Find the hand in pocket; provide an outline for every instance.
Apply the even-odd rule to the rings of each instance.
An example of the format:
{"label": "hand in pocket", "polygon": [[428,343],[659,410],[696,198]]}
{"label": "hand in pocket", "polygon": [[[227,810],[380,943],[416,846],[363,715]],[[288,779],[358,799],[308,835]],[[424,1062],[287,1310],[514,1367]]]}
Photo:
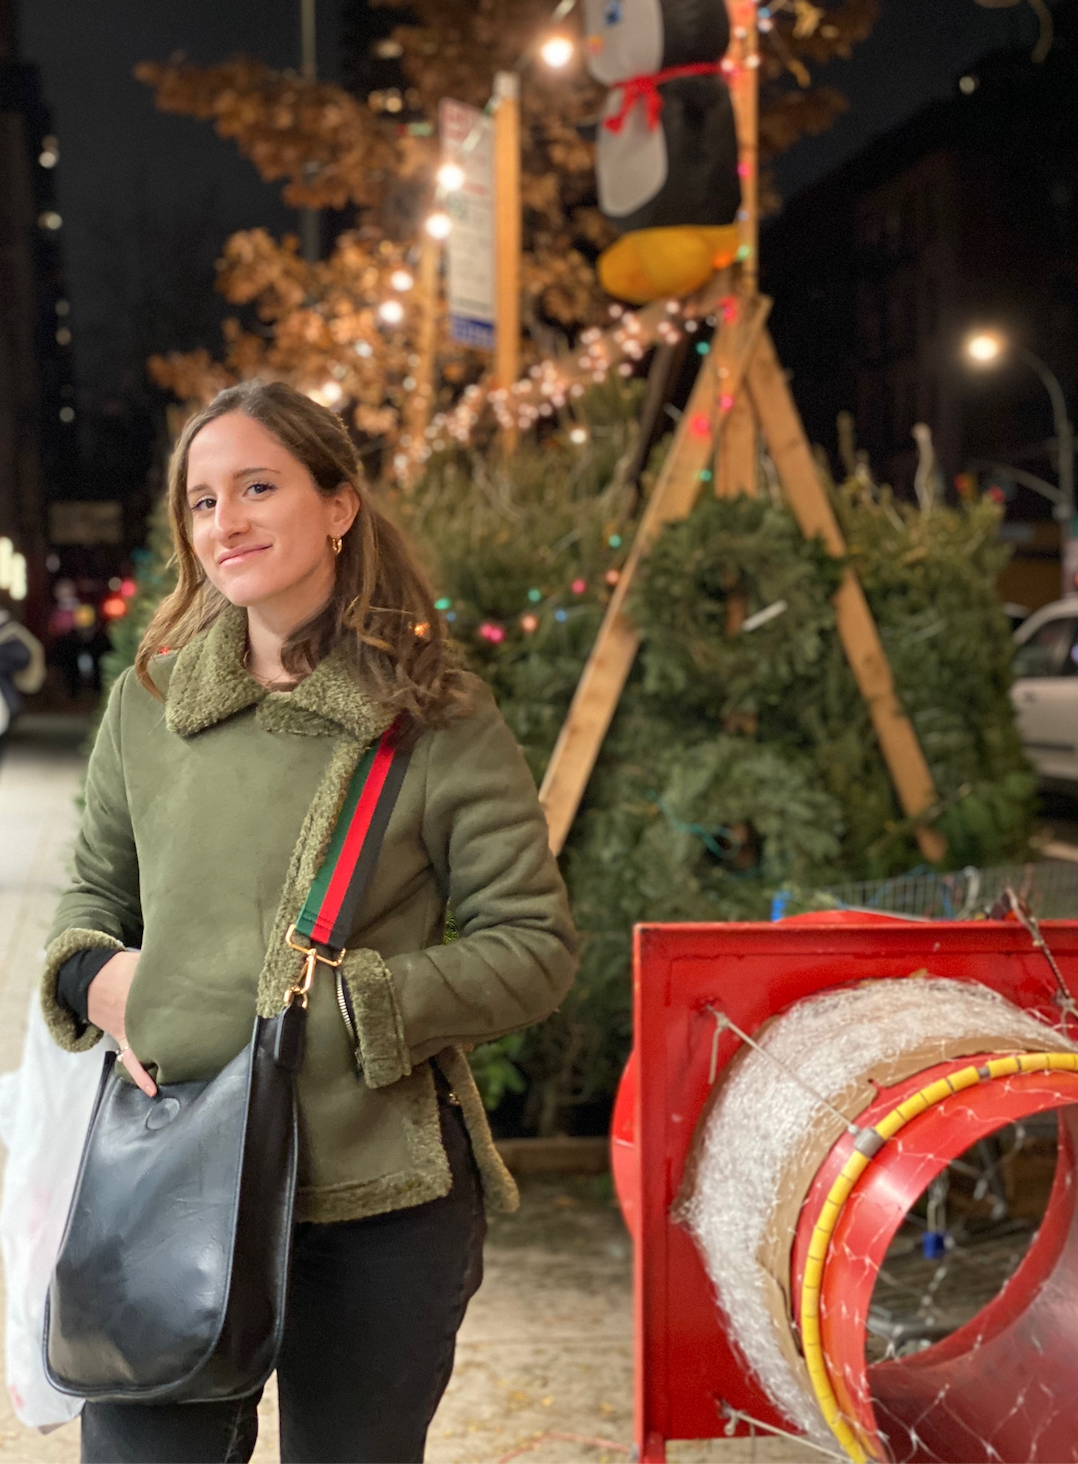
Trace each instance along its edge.
{"label": "hand in pocket", "polygon": [[87,996],[87,1014],[90,1022],[114,1038],[121,1049],[117,1060],[123,1063],[132,1079],[141,1090],[150,1097],[157,1093],[157,1086],[128,1045],[125,1030],[125,1014],[128,997],[139,959],[139,953],[123,951],[115,954],[102,968],[89,986]]}

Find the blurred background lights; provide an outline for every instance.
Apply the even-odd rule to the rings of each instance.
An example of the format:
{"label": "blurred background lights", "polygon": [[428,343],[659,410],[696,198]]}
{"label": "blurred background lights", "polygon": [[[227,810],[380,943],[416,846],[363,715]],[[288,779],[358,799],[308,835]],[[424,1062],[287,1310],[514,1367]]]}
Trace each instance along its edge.
{"label": "blurred background lights", "polygon": [[575,47],[571,38],[562,34],[554,34],[547,38],[540,47],[540,55],[545,64],[554,69],[560,69],[567,65],[573,56]]}
{"label": "blurred background lights", "polygon": [[436,240],[445,240],[452,230],[452,222],[448,214],[441,210],[432,214],[427,218],[425,227],[429,235]]}
{"label": "blurred background lights", "polygon": [[404,306],[399,300],[391,299],[382,303],[378,309],[378,315],[383,322],[392,325],[400,324],[404,316]]}
{"label": "blurred background lights", "polygon": [[447,192],[454,192],[459,190],[463,187],[465,180],[465,175],[463,170],[457,163],[450,161],[442,164],[439,168],[436,175],[439,186]]}
{"label": "blurred background lights", "polygon": [[393,288],[398,291],[404,292],[411,289],[414,284],[414,278],[407,270],[398,268],[394,270],[390,276],[390,283]]}
{"label": "blurred background lights", "polygon": [[0,537],[0,590],[6,591],[14,602],[24,600],[27,594],[27,563],[25,557],[16,551],[11,540],[6,537]]}
{"label": "blurred background lights", "polygon": [[306,394],[310,399],[323,406],[332,407],[341,400],[344,394],[342,388],[339,383],[331,378],[325,381],[322,385],[308,390]]}

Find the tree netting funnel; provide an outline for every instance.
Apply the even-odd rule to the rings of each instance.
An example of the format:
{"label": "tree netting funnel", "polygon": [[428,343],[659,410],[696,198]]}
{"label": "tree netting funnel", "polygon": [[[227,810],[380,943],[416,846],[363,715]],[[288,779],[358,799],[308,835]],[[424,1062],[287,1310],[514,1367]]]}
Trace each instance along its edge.
{"label": "tree netting funnel", "polygon": [[[1078,1319],[1074,1181],[1078,1081],[1073,997],[1078,991],[1078,921],[1046,921],[1039,930],[1051,957],[1018,921],[917,921],[855,910],[778,921],[640,925],[634,945],[634,1048],[616,1102],[611,1145],[615,1187],[634,1241],[634,1436],[641,1464],[661,1464],[669,1441],[776,1433],[808,1438],[832,1458],[850,1453],[927,1460],[1078,1460],[1078,1405],[1073,1401]],[[950,1230],[949,1275],[981,1263],[980,1239],[964,1253],[957,1197],[968,1146],[999,1155],[1022,1143],[1025,1129],[1041,1178],[1009,1260],[929,1331],[902,1332],[900,1350],[949,1334],[921,1353],[865,1367],[865,1321],[874,1278],[873,1357],[880,1356],[882,1303],[893,1300],[892,1319],[921,1325],[922,1278],[938,1271],[909,1219],[880,1267],[894,1230],[926,1185],[952,1185],[952,1226],[935,1214],[931,1235]],[[814,1294],[819,1323],[814,1370],[850,1433],[850,1450],[832,1432],[801,1348],[811,1332]],[[907,1291],[884,1295],[905,1247],[912,1260]],[[998,1299],[982,1305],[1025,1252],[1025,1258]],[[1032,1248],[1026,1249],[1054,1176],[1055,1186]],[[844,1200],[828,1207],[837,1183],[850,1185]],[[808,1265],[816,1238],[819,1275]]]}
{"label": "tree netting funnel", "polygon": [[[693,1233],[717,1293],[729,1335],[779,1415],[823,1448],[863,1460],[1078,1460],[1078,1397],[1069,1382],[1078,1366],[1078,1222],[1075,1218],[1074,1152],[1078,1126],[1078,1048],[1055,1027],[976,982],[936,979],[922,970],[911,976],[825,990],[795,1003],[760,1029],[727,1066],[700,1117],[677,1212]],[[1010,1283],[972,1321],[924,1352],[867,1366],[865,1350],[872,1290],[893,1238],[928,1183],[973,1145],[1009,1124],[1053,1109],[1061,1112],[1059,1162],[1047,1214],[1034,1243]]]}
{"label": "tree netting funnel", "polygon": [[[1078,1371],[1078,1230],[1075,1214],[1075,1139],[1078,1129],[1078,1075],[1048,1071],[1005,1079],[969,1097],[961,1091],[918,1118],[851,1198],[836,1227],[821,1300],[821,1339],[840,1405],[869,1455],[897,1460],[1060,1461],[1078,1458],[1078,1396],[1072,1383]],[[887,1246],[919,1192],[947,1158],[957,1158],[965,1142],[991,1132],[998,1126],[1062,1104],[1059,1161],[1048,1209],[1031,1249],[1004,1289],[966,1325],[923,1352],[865,1367],[865,1330],[872,1287]]]}

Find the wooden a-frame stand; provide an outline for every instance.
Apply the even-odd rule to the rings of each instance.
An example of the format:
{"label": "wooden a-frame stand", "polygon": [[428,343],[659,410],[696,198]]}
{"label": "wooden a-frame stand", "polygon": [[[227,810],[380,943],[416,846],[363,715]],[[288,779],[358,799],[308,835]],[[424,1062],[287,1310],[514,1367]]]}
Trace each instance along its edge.
{"label": "wooden a-frame stand", "polygon": [[[636,536],[547,768],[539,795],[548,818],[550,845],[556,854],[563,847],[639,648],[640,638],[624,607],[643,558],[665,524],[687,517],[696,502],[704,471],[714,463],[716,492],[721,496],[756,495],[760,439],[762,435],[791,511],[807,539],[819,535],[832,555],[845,555],[844,538],[822,485],[798,413],[765,323],[771,303],[743,281],[743,292],[733,297],[704,360],[658,479],[647,502]],[[927,814],[939,802],[933,779],[913,728],[896,695],[891,669],[864,592],[851,566],[846,568],[834,601],[839,636],[868,710],[902,809],[909,819]],[[923,823],[916,829],[919,846],[928,861],[941,860],[947,843],[936,830]]]}

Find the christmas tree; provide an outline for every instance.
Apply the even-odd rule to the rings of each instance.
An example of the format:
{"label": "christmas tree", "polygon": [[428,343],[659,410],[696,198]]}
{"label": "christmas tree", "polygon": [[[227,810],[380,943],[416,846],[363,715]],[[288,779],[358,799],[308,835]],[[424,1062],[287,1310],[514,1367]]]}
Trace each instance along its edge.
{"label": "christmas tree", "polygon": [[[563,867],[583,942],[581,973],[563,1008],[543,1026],[482,1058],[519,1067],[528,1077],[526,1125],[550,1133],[571,1122],[571,1110],[611,1092],[629,1047],[630,933],[635,921],[766,919],[776,890],[807,892],[840,880],[887,876],[920,864],[913,828],[902,816],[864,704],[837,638],[832,598],[842,566],[817,542],[806,542],[769,479],[764,462],[757,498],[702,497],[690,519],[666,529],[647,559],[630,604],[642,647],[564,854]],[[522,447],[508,463],[485,453],[440,454],[398,511],[430,556],[446,613],[474,668],[487,678],[538,779],[561,726],[632,532],[634,496],[618,476],[634,445],[635,390],[610,381],[581,404],[585,442],[560,432]],[[941,796],[933,820],[948,842],[948,867],[995,864],[1027,854],[1034,785],[1014,729],[1009,700],[1011,633],[993,588],[1005,555],[997,540],[998,509],[986,500],[921,513],[862,476],[829,488],[896,677]]]}

